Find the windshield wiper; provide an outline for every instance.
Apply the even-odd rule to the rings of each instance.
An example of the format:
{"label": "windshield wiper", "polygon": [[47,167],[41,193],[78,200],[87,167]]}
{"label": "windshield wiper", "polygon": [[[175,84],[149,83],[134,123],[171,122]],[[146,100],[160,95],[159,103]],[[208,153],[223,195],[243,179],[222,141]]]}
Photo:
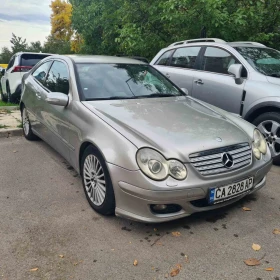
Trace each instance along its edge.
{"label": "windshield wiper", "polygon": [[147,98],[162,97],[171,97],[182,96],[182,95],[166,94],[156,93],[155,93],[148,95],[138,96],[138,98]]}
{"label": "windshield wiper", "polygon": [[111,96],[113,97],[101,98],[96,98],[86,99],[86,101],[95,101],[110,100],[114,100],[129,99],[135,99],[135,96],[128,97],[120,96]]}
{"label": "windshield wiper", "polygon": [[273,73],[268,76],[270,76],[280,78],[280,73]]}

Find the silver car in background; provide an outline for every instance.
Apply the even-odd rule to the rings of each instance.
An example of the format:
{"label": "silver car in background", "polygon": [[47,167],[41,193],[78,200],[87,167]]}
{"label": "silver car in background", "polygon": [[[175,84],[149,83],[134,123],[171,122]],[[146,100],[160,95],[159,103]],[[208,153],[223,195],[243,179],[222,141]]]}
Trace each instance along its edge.
{"label": "silver car in background", "polygon": [[39,136],[60,153],[74,168],[81,175],[86,197],[92,208],[104,215],[113,214],[142,222],[162,222],[187,216],[193,213],[217,208],[233,203],[241,198],[262,188],[266,182],[266,176],[272,164],[271,154],[261,133],[251,124],[234,115],[189,97],[151,66],[133,59],[101,56],[52,56],[42,60],[23,80],[23,93],[20,106],[22,112],[23,130],[26,139],[32,140]]}
{"label": "silver car in background", "polygon": [[216,106],[225,110],[239,115],[246,120],[256,125],[263,134],[266,140],[276,164],[280,164],[280,52],[255,42],[226,42],[220,39],[212,38],[188,40],[174,43],[159,52],[150,63],[156,68],[173,81],[177,86],[186,88],[191,96],[198,99]]}

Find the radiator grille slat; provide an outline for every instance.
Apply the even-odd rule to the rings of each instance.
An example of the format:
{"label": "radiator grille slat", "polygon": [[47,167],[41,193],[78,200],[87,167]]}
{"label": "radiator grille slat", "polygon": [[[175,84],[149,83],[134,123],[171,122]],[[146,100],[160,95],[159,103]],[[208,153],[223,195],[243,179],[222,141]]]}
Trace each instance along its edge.
{"label": "radiator grille slat", "polygon": [[[247,166],[251,163],[252,159],[252,151],[250,145],[247,143],[243,143],[237,145],[225,147],[218,149],[206,151],[201,152],[190,155],[190,162],[202,175],[207,176],[213,175],[217,174],[230,172]],[[224,153],[227,153],[231,155],[234,163],[232,167],[228,168],[223,164],[222,158]]]}

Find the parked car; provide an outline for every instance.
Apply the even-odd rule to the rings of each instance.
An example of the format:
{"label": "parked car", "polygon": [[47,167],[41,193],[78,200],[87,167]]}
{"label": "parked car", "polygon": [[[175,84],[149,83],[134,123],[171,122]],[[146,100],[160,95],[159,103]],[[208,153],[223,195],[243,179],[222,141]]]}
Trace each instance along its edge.
{"label": "parked car", "polygon": [[271,155],[263,136],[253,125],[230,113],[189,97],[153,67],[140,61],[124,58],[100,56],[52,56],[43,60],[25,76],[20,108],[22,113],[23,132],[27,140],[32,140],[38,136],[59,152],[74,168],[82,177],[85,194],[92,208],[104,215],[112,214],[144,222],[161,222],[187,216],[193,213],[218,208],[232,203],[262,188],[266,182],[266,176],[272,164]]}
{"label": "parked car", "polygon": [[147,58],[138,56],[134,56],[120,55],[115,55],[118,57],[125,57],[133,59],[139,60],[146,63],[149,63],[149,60]]}
{"label": "parked car", "polygon": [[241,116],[246,120],[256,125],[263,134],[271,151],[275,163],[280,165],[280,52],[255,42],[234,42],[228,43],[220,39],[210,38],[177,42],[162,50],[161,50],[150,63],[180,87],[186,88],[191,96]]}
{"label": "parked car", "polygon": [[21,83],[22,77],[25,73],[29,71],[41,60],[46,57],[52,54],[38,53],[20,52],[13,55],[10,61],[6,70],[2,73],[3,75],[0,86],[1,88],[1,94],[2,100],[11,102],[15,103],[19,103],[20,98],[21,94]]}

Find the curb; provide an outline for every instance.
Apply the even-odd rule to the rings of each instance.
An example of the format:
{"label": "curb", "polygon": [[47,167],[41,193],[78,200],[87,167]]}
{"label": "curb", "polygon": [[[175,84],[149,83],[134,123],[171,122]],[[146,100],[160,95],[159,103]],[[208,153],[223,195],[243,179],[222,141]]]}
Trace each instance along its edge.
{"label": "curb", "polygon": [[6,110],[4,109],[9,110],[19,110],[19,106],[0,106],[0,110]]}
{"label": "curb", "polygon": [[13,136],[22,136],[23,134],[22,128],[19,128],[15,129],[11,129],[1,130],[0,133],[0,138],[9,138]]}

